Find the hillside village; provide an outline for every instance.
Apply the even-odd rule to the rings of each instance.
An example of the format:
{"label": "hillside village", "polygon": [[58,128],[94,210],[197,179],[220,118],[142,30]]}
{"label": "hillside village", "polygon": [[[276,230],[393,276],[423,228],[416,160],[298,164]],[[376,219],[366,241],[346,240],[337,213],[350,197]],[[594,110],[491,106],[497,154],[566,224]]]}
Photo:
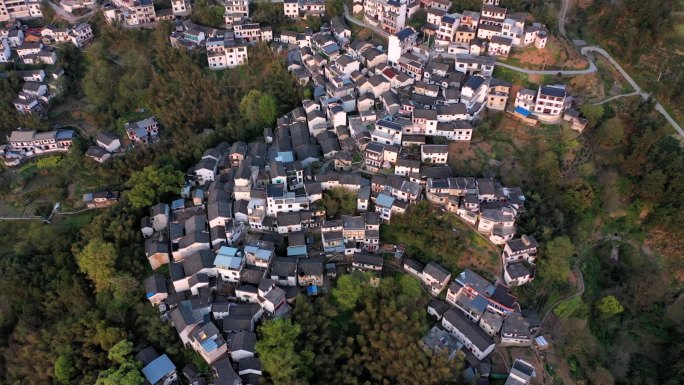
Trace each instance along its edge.
{"label": "hillside village", "polygon": [[[141,222],[141,230],[147,239],[145,249],[151,267],[156,270],[168,263],[170,277],[157,273],[145,280],[146,296],[176,328],[182,341],[215,367],[216,384],[234,383],[241,374],[244,385],[254,383],[255,326],[260,320],[289,316],[294,298],[302,292],[312,295],[325,294],[337,275],[356,270],[369,273],[372,282],[382,278],[384,263],[382,250],[389,250],[380,240],[379,229],[393,214],[402,213],[429,194],[429,186],[440,184],[446,186],[440,192],[454,207],[444,209],[473,222],[474,229],[504,247],[502,253],[503,276],[491,282],[469,269],[452,273],[433,262],[423,266],[409,258],[402,259],[403,270],[419,279],[434,297],[446,291],[446,303],[435,298],[427,310],[440,321],[422,341],[428,351],[447,350],[450,354],[460,349],[476,360],[485,360],[497,343],[507,346],[532,346],[539,319],[523,313],[508,286],[525,284],[534,278],[534,266],[538,245],[532,236],[515,237],[515,218],[524,208],[524,196],[518,188],[504,188],[492,179],[421,177],[421,171],[452,173],[449,166],[423,166],[406,176],[377,174],[366,180],[359,172],[332,171],[313,173],[308,151],[305,158],[280,146],[293,140],[286,132],[298,122],[276,128],[272,144],[268,132],[263,142],[223,144],[205,151],[201,161],[187,172],[188,184],[182,189],[180,200],[155,205]],[[330,218],[317,203],[332,189],[344,189],[356,195],[356,214]]]}
{"label": "hillside village", "polygon": [[[141,223],[146,257],[155,273],[143,282],[147,299],[176,330],[184,346],[197,352],[213,369],[213,384],[258,384],[263,373],[255,348],[257,326],[262,320],[289,317],[297,294],[325,295],[338,275],[360,270],[376,286],[386,270],[385,258],[394,258],[405,273],[416,277],[434,298],[426,309],[436,322],[419,342],[427,353],[465,354],[469,370],[477,377],[487,380],[489,357],[496,346],[545,346],[544,337],[534,340],[541,322],[535,314],[522,310],[510,288],[533,281],[538,244],[533,237],[516,232],[516,220],[525,209],[525,194],[518,186],[504,186],[495,179],[459,176],[449,164],[449,141],[469,142],[488,111],[502,111],[537,124],[579,119],[564,85],[541,85],[538,90],[522,89],[512,96],[510,83],[492,76],[497,56],[507,56],[512,49],[532,45],[541,49],[546,45],[547,29],[486,0],[480,12],[448,13],[450,2],[365,1],[361,6],[365,21],[388,32],[387,47],[354,39],[345,19],[336,16],[318,32],[276,31],[249,21],[249,1],[227,1],[225,7],[225,31],[207,27],[179,18],[191,14],[192,3],[173,0],[171,12],[156,13],[151,1],[115,1],[102,9],[108,22],[133,26],[171,19],[175,27],[168,40],[174,48],[205,51],[209,69],[221,70],[247,64],[250,47],[259,42],[270,43],[274,52],[288,51],[288,68],[301,85],[312,87],[312,98],[278,119],[275,128],[266,127],[257,142],[222,143],[205,151],[198,163],[187,171],[179,199],[154,205]],[[403,253],[402,245],[383,244],[379,228],[423,200],[458,219],[501,250],[500,270],[491,281],[471,269],[451,272],[433,261],[424,266]],[[14,51],[25,64],[44,54],[50,44],[71,43],[82,49],[93,37],[89,24],[66,29],[44,27],[35,43],[18,23],[3,30],[0,38],[8,61]],[[6,166],[14,166],[31,157],[71,148],[74,130],[42,132],[18,128],[1,149]],[[50,98],[44,69],[25,72],[25,87],[15,105],[21,113],[43,113]],[[148,347],[137,354],[150,384],[172,384],[180,375],[168,356]],[[163,127],[151,116],[124,124],[125,142],[142,146],[158,142]],[[100,133],[85,155],[102,164],[126,149],[120,137],[110,132]],[[331,216],[321,204],[323,196],[335,190],[354,195],[357,204],[353,214]],[[324,1],[283,1],[285,15],[291,18],[318,17],[326,11]],[[534,368],[523,360],[516,360],[506,385],[529,384],[535,375]],[[105,207],[117,201],[119,193],[106,191],[87,195],[88,207]],[[428,23],[418,31],[405,24],[418,8],[428,9]],[[205,383],[192,369],[184,368],[184,375],[195,384]]]}

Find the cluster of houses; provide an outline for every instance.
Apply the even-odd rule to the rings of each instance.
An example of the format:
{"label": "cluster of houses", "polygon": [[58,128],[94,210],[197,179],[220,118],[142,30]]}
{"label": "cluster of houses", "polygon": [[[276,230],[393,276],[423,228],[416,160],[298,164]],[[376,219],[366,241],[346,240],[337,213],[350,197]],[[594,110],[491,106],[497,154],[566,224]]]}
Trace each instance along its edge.
{"label": "cluster of houses", "polygon": [[535,23],[526,26],[526,14],[510,14],[506,8],[500,7],[498,0],[484,0],[481,11],[465,11],[461,13],[448,13],[453,4],[447,0],[364,0],[355,2],[354,13],[363,12],[365,22],[382,29],[391,34],[395,34],[405,28],[409,20],[420,8],[427,9],[427,23],[420,28],[425,36],[434,40],[434,49],[438,52],[453,54],[489,55],[507,57],[513,47],[523,47],[533,45],[540,50],[546,46],[548,36],[545,26]]}
{"label": "cluster of houses", "polygon": [[85,155],[99,163],[104,163],[110,159],[113,153],[115,153],[121,149],[121,142],[119,137],[114,133],[106,131],[98,133],[95,139],[95,145],[90,146],[86,151]]}
{"label": "cluster of houses", "polygon": [[[312,236],[301,228],[301,217],[305,218],[308,226],[325,226],[324,217],[313,217],[311,212],[304,211],[310,201],[286,189],[285,184],[297,183],[296,169],[290,176],[277,174],[284,169],[281,161],[271,162],[266,186],[256,182],[261,160],[256,157],[260,143],[255,143],[248,153],[244,143],[237,142],[231,146],[224,143],[206,151],[201,161],[190,172],[189,179],[192,183],[181,190],[181,198],[169,204],[160,203],[150,208],[150,215],[142,219],[141,226],[147,258],[154,271],[167,264],[170,276],[157,272],[144,281],[146,296],[175,327],[183,343],[196,351],[214,369],[214,384],[258,384],[261,366],[255,351],[256,340],[255,325],[261,320],[287,316],[297,295],[303,291],[314,296],[327,287],[326,281],[337,274],[336,264],[326,264],[319,254],[310,249]],[[356,223],[344,235],[360,244],[364,237],[374,237],[379,244],[379,219],[373,212],[362,216],[342,218]],[[359,250],[353,255],[350,270],[366,271],[380,275],[383,265],[383,257]],[[201,170],[200,165],[213,167],[219,164],[225,172],[212,178]],[[264,222],[265,217],[279,229],[279,233],[252,226]],[[317,191],[304,181],[304,194],[321,194],[320,183]],[[168,374],[155,379],[171,378],[175,368],[168,365]]]}
{"label": "cluster of houses", "polygon": [[177,48],[184,48],[190,50],[200,48],[206,51],[209,68],[213,70],[220,70],[228,68],[233,68],[248,63],[248,54],[247,49],[248,45],[261,41],[272,41],[272,32],[270,27],[262,27],[257,23],[250,23],[232,24],[228,30],[221,30],[199,25],[187,20],[177,22],[175,29],[169,37],[172,45]]}
{"label": "cluster of houses", "polygon": [[42,18],[43,14],[41,8],[41,0],[0,0],[0,22],[12,20],[38,18]]}
{"label": "cluster of houses", "polygon": [[486,359],[497,346],[532,346],[535,332],[540,327],[538,316],[531,312],[522,313],[516,298],[511,292],[509,287],[500,283],[493,283],[468,268],[456,276],[450,286],[451,273],[432,261],[424,267],[419,263],[410,259],[405,259],[403,269],[408,273],[418,277],[426,285],[430,287],[432,295],[436,296],[447,287],[446,302],[436,299],[432,300],[428,306],[428,313],[441,322],[433,327],[421,341],[421,345],[425,350],[435,353],[445,352],[451,359],[460,351],[466,354],[469,362],[476,364]]}
{"label": "cluster of houses", "polygon": [[54,65],[57,60],[56,52],[51,46],[57,44],[70,43],[79,48],[83,47],[93,39],[93,32],[90,24],[82,23],[68,27],[57,27],[49,25],[39,29],[28,29],[18,21],[9,21],[0,28],[0,63],[6,63],[14,61],[14,51],[22,64],[37,64]]}
{"label": "cluster of houses", "polygon": [[16,166],[26,159],[34,156],[59,152],[66,152],[71,148],[75,134],[73,130],[66,129],[41,132],[37,132],[34,130],[27,130],[19,129],[11,132],[7,137],[7,144],[0,146],[0,154],[6,166]]}
{"label": "cluster of houses", "polygon": [[[409,205],[420,201],[428,193],[438,196],[441,192],[430,190],[443,181],[461,189],[458,194],[445,196],[471,211],[487,213],[491,210],[522,210],[524,198],[520,189],[504,189],[488,179],[451,178],[451,168],[433,164],[445,163],[446,153],[423,146],[421,152],[438,159],[424,159],[414,168],[406,166],[399,174],[377,173],[370,180],[350,170],[345,162],[337,163],[342,142],[330,127],[316,125],[315,101],[304,101],[304,105],[279,118],[275,130],[265,129],[262,142],[221,144],[205,151],[198,163],[188,170],[180,200],[154,205],[141,224],[147,259],[154,270],[169,264],[169,277],[156,273],[145,281],[147,297],[174,325],[185,345],[192,347],[212,366],[218,379],[249,381],[242,360],[256,367],[254,326],[262,317],[271,318],[286,316],[297,294],[305,289],[310,295],[326,289],[326,279],[336,276],[336,265],[323,262],[322,255],[343,255],[350,260],[350,270],[373,271],[376,281],[383,269],[379,229],[382,222],[390,221],[392,213],[404,213]],[[490,283],[467,269],[448,287],[447,300],[456,310],[448,312],[445,304],[436,310],[445,329],[456,335],[460,332],[469,350],[479,325],[490,327],[485,342],[500,334],[503,344],[526,345],[531,343],[529,321],[522,317],[508,286]],[[531,237],[512,239],[507,240],[502,258],[516,284],[524,283],[515,271],[518,265],[526,263],[533,278],[536,243]],[[420,279],[437,296],[449,283],[452,274],[434,262],[424,267],[407,259],[403,268]],[[344,189],[355,197],[355,213],[330,219],[320,201],[330,189]],[[490,345],[483,346],[478,339],[476,354],[481,359],[491,352]],[[466,310],[470,313],[468,324],[457,322]],[[332,170],[326,170],[319,164],[327,159]],[[350,137],[348,145],[355,149],[358,144]],[[320,237],[320,247],[314,240]]]}
{"label": "cluster of houses", "polygon": [[[155,117],[150,117],[137,121],[129,122],[124,125],[124,130],[129,141],[133,146],[150,144],[158,140],[160,133],[160,127],[158,122]],[[106,163],[116,153],[122,151],[122,144],[118,135],[112,132],[102,131],[96,136],[94,145],[90,146],[84,154],[88,157],[99,163]]]}
{"label": "cluster of houses", "polygon": [[[225,30],[212,28],[199,25],[187,20],[176,22],[176,28],[169,37],[173,47],[182,47],[190,50],[200,48],[206,51],[209,68],[213,70],[219,70],[236,67],[248,63],[248,54],[247,47],[258,42],[271,42],[273,38],[273,32],[271,26],[264,26],[250,21],[249,0],[224,0],[223,4],[225,9],[224,16]],[[297,19],[301,17],[316,16],[322,16],[326,11],[325,1],[317,0],[285,0],[283,4],[285,15],[290,18]],[[286,35],[290,32],[284,31]]]}
{"label": "cluster of houses", "polygon": [[[108,23],[112,23],[116,22],[131,26],[135,26],[143,24],[154,23],[159,19],[152,0],[115,0],[103,6],[102,9],[105,19]],[[179,3],[178,1],[172,1],[172,7],[170,10],[170,18],[173,18]],[[179,15],[187,10],[186,16],[190,11],[185,9],[186,2],[181,0],[183,10],[176,13]]]}
{"label": "cluster of houses", "polygon": [[[71,43],[80,48],[89,42],[94,37],[90,25],[84,23],[68,28],[58,28],[51,26],[47,26],[41,29],[27,29],[18,21],[8,21],[0,30],[0,62],[12,62],[16,60],[14,52],[21,63],[35,66],[56,65],[58,60],[57,53],[53,46],[54,44]],[[39,69],[20,71],[19,76],[25,81],[22,88],[13,103],[16,110],[20,113],[41,114],[47,109],[49,101],[61,92],[63,87],[62,82],[63,71],[61,67],[51,67],[55,69],[47,72],[43,69]]]}

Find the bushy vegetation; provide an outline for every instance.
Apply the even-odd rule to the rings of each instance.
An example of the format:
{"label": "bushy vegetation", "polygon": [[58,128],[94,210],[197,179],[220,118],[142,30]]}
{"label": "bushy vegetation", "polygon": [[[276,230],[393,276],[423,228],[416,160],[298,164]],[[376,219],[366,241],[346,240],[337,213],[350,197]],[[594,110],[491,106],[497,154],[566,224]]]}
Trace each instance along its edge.
{"label": "bushy vegetation", "polygon": [[[614,1],[606,0],[595,0],[587,7],[575,7],[572,11],[576,16],[572,21],[570,31],[579,37],[591,41],[596,41],[616,57],[637,81],[641,87],[657,96],[659,100],[681,114],[681,107],[684,97],[684,73],[681,69],[684,56],[679,48],[684,42],[684,36],[676,28],[677,19],[675,13],[681,6],[677,0],[655,0],[651,1],[627,0]],[[619,26],[619,33],[616,33],[616,26]]]}
{"label": "bushy vegetation", "polygon": [[[426,295],[421,290],[415,279],[408,277],[415,284],[403,283],[404,277],[383,277],[379,288],[371,287],[368,275],[358,274],[344,275],[339,278],[332,295],[312,299],[299,295],[294,306],[293,325],[286,321],[276,321],[263,325],[259,343],[262,362],[266,363],[286,357],[300,357],[287,364],[283,363],[286,368],[298,368],[303,359],[309,362],[308,371],[300,370],[285,378],[273,377],[274,385],[305,384],[447,384],[454,383],[462,363],[460,357],[448,362],[445,355],[428,356],[419,346],[417,342],[427,331]],[[274,349],[263,349],[264,345],[278,347]],[[300,335],[293,343],[291,335]],[[285,329],[280,333],[271,333],[277,329]],[[277,366],[279,372],[284,366]]]}
{"label": "bushy vegetation", "polygon": [[437,261],[450,270],[456,270],[460,268],[460,260],[468,242],[461,233],[453,232],[453,224],[456,219],[450,214],[443,214],[433,207],[427,201],[423,201],[418,204],[410,207],[404,215],[393,215],[390,223],[381,226],[381,239],[385,242],[406,245],[406,251],[408,255],[424,263],[431,261]]}
{"label": "bushy vegetation", "polygon": [[341,215],[350,215],[356,213],[357,203],[357,198],[356,194],[351,192],[344,188],[336,187],[324,192],[322,199],[318,203],[322,208],[326,210],[326,215],[330,218],[337,218]]}
{"label": "bushy vegetation", "polygon": [[[82,193],[108,188],[130,188],[119,205],[104,211],[70,217],[55,216],[52,226],[36,222],[0,222],[0,230],[3,247],[0,253],[0,383],[139,384],[140,369],[128,359],[113,358],[112,349],[125,339],[136,345],[147,343],[168,354],[179,367],[192,361],[202,368],[207,368],[194,352],[182,348],[172,327],[161,323],[158,312],[144,300],[139,283],[151,272],[143,252],[139,224],[145,207],[176,193],[182,181],[180,172],[198,160],[205,149],[221,141],[249,140],[267,124],[273,124],[275,114],[284,113],[299,103],[301,89],[287,72],[282,57],[274,56],[266,44],[250,49],[250,66],[219,72],[208,71],[203,56],[174,49],[168,43],[169,25],[162,25],[155,30],[125,30],[98,24],[98,38],[85,53],[85,67],[75,53],[65,55],[65,70],[70,69],[71,97],[81,99],[86,108],[70,111],[74,118],[83,120],[100,130],[113,130],[122,135],[125,121],[155,115],[162,125],[162,144],[130,150],[107,165],[99,165],[83,157],[89,138],[79,139],[68,153],[30,161],[16,171],[2,170],[2,204],[23,207],[35,201],[42,213],[49,212],[55,200],[67,206],[77,205]],[[20,126],[42,130],[49,129],[49,121],[16,114],[10,104],[21,83],[13,74],[10,79],[0,81],[0,129],[7,131]],[[256,102],[261,112],[270,111],[267,121],[253,122],[240,112],[240,100],[257,88],[261,95]]]}
{"label": "bushy vegetation", "polygon": [[[579,265],[583,272],[586,291],[582,297],[565,303],[554,311],[561,317],[560,346],[563,355],[575,363],[577,378],[590,378],[597,374],[610,374],[615,384],[637,384],[647,380],[665,384],[682,373],[674,363],[681,359],[682,345],[666,337],[682,332],[681,302],[667,295],[680,289],[679,277],[684,266],[680,257],[683,246],[675,235],[684,230],[681,196],[684,192],[684,155],[682,147],[668,132],[669,128],[653,111],[649,103],[633,103],[618,111],[607,109],[595,127],[586,133],[580,150],[572,150],[561,141],[553,143],[541,140],[522,147],[517,155],[526,171],[522,179],[528,199],[527,211],[522,218],[520,232],[534,235],[543,244],[537,279],[530,286],[519,291],[543,309],[548,299],[555,300],[575,290],[570,283],[571,267]],[[619,260],[611,262],[612,237],[619,236]],[[641,249],[645,241],[660,257],[653,256]],[[575,154],[568,160],[568,153]]]}

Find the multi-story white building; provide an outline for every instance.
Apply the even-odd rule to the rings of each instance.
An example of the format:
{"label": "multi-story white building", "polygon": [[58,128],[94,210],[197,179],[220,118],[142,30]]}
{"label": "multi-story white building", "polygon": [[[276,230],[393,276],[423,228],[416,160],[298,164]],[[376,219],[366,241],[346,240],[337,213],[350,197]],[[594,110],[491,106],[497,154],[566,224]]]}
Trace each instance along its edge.
{"label": "multi-story white building", "polygon": [[0,40],[0,63],[10,62],[11,58],[10,42],[7,39],[4,39]]}
{"label": "multi-story white building", "polygon": [[224,19],[226,26],[231,26],[239,22],[249,18],[249,0],[225,0],[224,2],[225,6]]}
{"label": "multi-story white building", "polygon": [[408,10],[408,0],[365,0],[364,5],[364,18],[367,23],[378,27],[392,34],[404,28],[407,20],[410,16]]}
{"label": "multi-story white building", "polygon": [[37,154],[55,151],[68,151],[73,142],[74,130],[61,130],[42,132],[17,130],[12,132],[7,138],[9,146],[16,150],[22,150],[26,152],[32,152]]}
{"label": "multi-story white building", "polygon": [[436,44],[442,44],[447,45],[453,41],[456,31],[460,24],[460,15],[454,14],[452,15],[444,15],[441,19],[436,32]]}
{"label": "multi-story white building", "polygon": [[284,9],[284,13],[286,17],[295,19],[300,17],[299,16],[299,5],[298,0],[285,0],[283,1]]}
{"label": "multi-story white building", "polygon": [[238,43],[233,39],[217,37],[218,38],[213,38],[207,39],[206,45],[209,68],[213,70],[220,70],[228,68],[234,68],[240,65],[246,64],[248,60],[247,45],[240,43]]}
{"label": "multi-story white building", "polygon": [[248,42],[256,42],[261,41],[262,37],[260,25],[257,23],[248,23],[244,24],[237,24],[233,26],[234,35],[236,39],[242,39]]}
{"label": "multi-story white building", "polygon": [[178,16],[187,16],[191,14],[192,10],[192,3],[187,0],[172,0],[171,2],[173,15]]}
{"label": "multi-story white building", "polygon": [[301,17],[306,17],[310,16],[319,17],[324,15],[326,11],[326,4],[324,0],[284,0],[283,3],[285,16],[289,18],[297,19]]}
{"label": "multi-story white building", "polygon": [[112,2],[113,6],[108,6],[103,8],[103,12],[107,21],[111,23],[117,21],[123,22],[130,26],[156,22],[157,17],[152,0],[113,0]]}
{"label": "multi-story white building", "polygon": [[470,350],[477,359],[481,360],[488,356],[495,348],[494,340],[482,330],[479,326],[472,322],[458,311],[452,308],[445,313],[442,319],[442,327],[453,335]]}
{"label": "multi-story white building", "polygon": [[548,86],[542,86],[538,89],[534,109],[534,113],[536,114],[540,121],[551,122],[556,121],[561,118],[566,103],[567,93],[564,85],[550,85]]}
{"label": "multi-story white building", "polygon": [[43,16],[41,8],[41,0],[0,0],[0,22],[14,19],[35,18],[42,18]]}
{"label": "multi-story white building", "polygon": [[387,58],[388,62],[395,64],[398,62],[400,57],[416,45],[418,33],[413,28],[407,27],[394,34],[390,35],[388,39],[388,45]]}
{"label": "multi-story white building", "polygon": [[90,25],[86,23],[81,23],[69,29],[68,36],[69,39],[76,47],[81,48],[94,37],[92,29]]}

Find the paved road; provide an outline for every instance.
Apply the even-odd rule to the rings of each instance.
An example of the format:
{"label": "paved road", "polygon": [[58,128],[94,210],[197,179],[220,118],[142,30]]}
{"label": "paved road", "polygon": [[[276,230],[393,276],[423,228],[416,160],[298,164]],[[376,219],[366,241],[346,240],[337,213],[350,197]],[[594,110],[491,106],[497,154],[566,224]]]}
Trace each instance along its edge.
{"label": "paved road", "polygon": [[593,61],[589,60],[590,65],[587,69],[579,70],[532,70],[514,66],[501,62],[497,61],[495,65],[499,66],[530,75],[556,75],[559,73],[566,76],[572,76],[583,75],[592,73],[596,71],[596,67]]}
{"label": "paved road", "polygon": [[66,11],[58,5],[49,0],[47,2],[49,6],[53,9],[58,16],[63,19],[72,24],[76,24],[86,19],[91,17],[98,11],[97,7],[84,15],[78,16],[73,15]]}
{"label": "paved road", "polygon": [[364,22],[353,17],[349,12],[348,8],[346,4],[344,4],[344,15],[347,20],[352,23],[359,26],[369,29],[379,35],[385,38],[389,38],[389,33],[381,29],[374,26],[369,25]]}
{"label": "paved road", "polygon": [[635,92],[628,93],[617,95],[616,95],[605,100],[593,103],[593,105],[601,105],[611,101],[614,100],[625,97],[640,95],[640,93],[635,91]]}
{"label": "paved road", "polygon": [[546,312],[540,323],[540,327],[535,335],[539,334],[539,333],[544,326],[544,324],[553,309],[562,303],[582,295],[585,290],[585,286],[583,276],[578,262],[574,269],[574,271],[578,278],[578,290],[573,294],[557,301],[553,304]]}
{"label": "paved road", "polygon": [[[649,93],[645,92],[610,54],[600,47],[592,46],[584,47],[580,50],[583,56],[590,52],[597,53],[603,56],[616,68],[632,87],[644,100],[648,100],[651,97]],[[671,116],[660,103],[653,99],[656,103],[655,108],[673,127],[682,138],[684,138],[684,130]]]}
{"label": "paved road", "polygon": [[[581,53],[585,56],[590,52],[598,53],[606,58],[622,75],[632,87],[644,100],[648,100],[650,96],[647,92],[643,91],[633,79],[609,53],[600,47],[592,46],[581,48]],[[670,124],[683,139],[684,137],[684,129],[672,117],[660,103],[653,99],[655,102],[655,110],[659,112]],[[565,20],[567,12],[570,6],[570,0],[561,0],[561,9],[559,13],[558,28],[562,36],[566,37],[565,26]],[[590,60],[591,65],[594,66],[594,63]],[[516,70],[516,68],[512,68],[509,66],[508,68]],[[496,64],[501,65],[501,63]],[[677,14],[678,12],[673,13]]]}
{"label": "paved road", "polygon": [[558,28],[561,35],[565,37],[566,36],[565,27],[565,22],[567,11],[569,7],[569,1],[571,0],[562,0],[561,3],[561,8],[559,12],[558,19]]}

